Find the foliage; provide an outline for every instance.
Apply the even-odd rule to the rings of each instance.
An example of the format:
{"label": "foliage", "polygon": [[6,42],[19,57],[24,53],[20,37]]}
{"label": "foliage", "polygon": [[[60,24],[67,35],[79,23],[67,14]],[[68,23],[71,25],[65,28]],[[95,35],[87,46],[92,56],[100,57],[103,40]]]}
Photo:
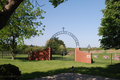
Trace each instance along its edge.
{"label": "foliage", "polygon": [[67,51],[75,51],[75,48],[66,48]]}
{"label": "foliage", "polygon": [[[21,46],[17,46],[16,51],[15,49],[16,54],[28,54],[29,51],[31,51],[30,45],[25,45],[25,44]],[[33,45],[32,51],[38,51],[44,49],[44,46],[35,46]]]}
{"label": "foliage", "polygon": [[[15,11],[11,16],[9,20],[7,25],[1,30],[0,31],[0,43],[4,44],[9,45],[9,46],[13,51],[15,54],[15,50],[17,47],[17,45],[23,45],[24,43],[24,39],[28,39],[30,38],[38,35],[38,37],[41,33],[43,35],[42,31],[43,30],[44,30],[44,27],[46,26],[42,25],[41,21],[35,21],[38,19],[42,19],[45,17],[41,16],[43,15],[41,14],[46,12],[42,10],[38,7],[37,6],[36,10],[32,4],[29,0],[24,0]],[[43,26],[42,30],[39,28],[41,27],[39,26]]]}
{"label": "foliage", "polygon": [[66,0],[49,0],[49,2],[51,2],[55,9],[58,5],[59,5],[65,1],[68,1]]}
{"label": "foliage", "polygon": [[[66,1],[69,1],[67,0],[49,0],[50,4],[51,2],[54,7],[55,8],[62,3]],[[7,5],[8,0],[1,0],[0,3],[0,10],[2,10],[5,5],[6,3]],[[36,0],[35,2],[39,5],[39,4]]]}
{"label": "foliage", "polygon": [[0,65],[0,80],[20,80],[21,72],[20,70],[19,72],[19,68],[14,65],[8,64],[3,64],[5,65]]}
{"label": "foliage", "polygon": [[4,43],[0,43],[0,51],[8,50],[6,51],[10,50],[10,49],[9,45],[8,45]]}
{"label": "foliage", "polygon": [[0,0],[0,10],[2,10],[5,5],[6,4],[8,0]]}
{"label": "foliage", "polygon": [[[46,43],[45,48],[49,47],[53,48],[52,49],[53,54],[60,54],[62,51],[64,46],[64,51],[65,49],[66,48],[64,43],[61,39],[60,41],[58,37],[56,38],[54,38],[46,41]],[[62,50],[61,48],[62,46]],[[60,48],[60,46],[61,46],[61,47]]]}
{"label": "foliage", "polygon": [[99,31],[98,35],[103,37],[102,38],[101,40],[100,38],[101,47],[105,49],[113,48],[118,49],[120,48],[120,0],[106,0],[105,3],[106,4],[106,8],[102,10],[103,14],[104,14],[103,17],[105,17],[101,19],[101,23],[102,27],[99,27]]}
{"label": "foliage", "polygon": [[62,45],[60,45],[59,48],[60,51],[64,51],[65,49],[66,48]]}
{"label": "foliage", "polygon": [[[19,54],[28,54],[29,51],[31,51],[30,45],[27,45],[25,44],[21,46],[17,46],[17,48],[15,50],[16,55]],[[32,51],[38,51],[44,49],[46,48],[43,46],[35,46],[33,45]],[[0,54],[2,55],[2,51],[3,51],[3,55],[7,55],[9,52],[9,55],[11,55],[11,51],[9,50],[0,50]]]}
{"label": "foliage", "polygon": [[[41,21],[34,21],[37,19],[41,19],[45,18],[40,14],[45,13],[45,11],[39,9],[41,8],[37,7],[35,10],[34,7],[30,2],[29,0],[24,0],[23,3],[21,3],[19,7],[18,7],[10,18],[8,23],[6,27],[5,25],[5,28],[0,31],[1,36],[0,37],[1,37],[3,38],[0,38],[5,40],[9,37],[10,38],[15,36],[16,39],[17,37],[17,42],[21,43],[22,45],[24,37],[26,39],[32,38],[30,37],[33,36],[33,37],[37,35],[39,36],[41,34],[43,35],[42,30],[45,30],[44,29],[45,26],[44,25],[41,31],[40,29],[39,31],[39,27],[43,25],[42,24]],[[8,41],[10,41],[9,39]]]}
{"label": "foliage", "polygon": [[[0,21],[1,27],[0,25],[0,30],[4,27],[5,27],[8,21],[8,20],[15,10],[22,2],[27,1],[25,0],[0,0]],[[49,2],[51,2],[54,7],[56,7],[60,4],[64,2],[64,0],[49,0]],[[37,0],[34,1],[40,6],[37,1]],[[7,5],[7,9],[6,7]],[[27,8],[28,8],[28,7],[27,6]],[[18,12],[18,14],[19,14],[19,13]]]}

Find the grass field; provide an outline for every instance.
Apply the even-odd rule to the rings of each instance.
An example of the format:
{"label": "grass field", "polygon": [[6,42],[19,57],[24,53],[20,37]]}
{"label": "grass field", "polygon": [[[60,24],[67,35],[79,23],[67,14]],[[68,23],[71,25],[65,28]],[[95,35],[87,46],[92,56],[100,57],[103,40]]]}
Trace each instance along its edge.
{"label": "grass field", "polygon": [[[112,66],[111,63],[111,58],[107,59],[102,59],[103,55],[108,55],[110,58],[111,54],[104,52],[99,54],[95,53],[97,54],[94,53],[93,55],[98,55],[98,58],[93,58],[94,63],[91,64],[78,62],[73,61],[69,61],[69,59],[74,59],[74,55],[73,53],[70,57],[69,55],[63,57],[60,55],[53,55],[51,56],[55,59],[61,59],[59,60],[52,60],[36,61],[28,61],[28,55],[17,55],[15,56],[15,60],[11,60],[11,55],[7,56],[3,56],[3,59],[0,55],[0,65],[3,64],[12,64],[17,66],[17,68],[18,66],[20,70],[22,74],[22,75],[21,79],[23,80],[30,79],[41,78],[39,77],[50,76],[56,74],[68,72],[77,73],[87,74],[91,75],[107,77],[113,78],[120,79],[120,61],[118,61],[112,60]],[[74,66],[74,71],[71,71],[71,67]],[[119,53],[116,54],[120,55]]]}

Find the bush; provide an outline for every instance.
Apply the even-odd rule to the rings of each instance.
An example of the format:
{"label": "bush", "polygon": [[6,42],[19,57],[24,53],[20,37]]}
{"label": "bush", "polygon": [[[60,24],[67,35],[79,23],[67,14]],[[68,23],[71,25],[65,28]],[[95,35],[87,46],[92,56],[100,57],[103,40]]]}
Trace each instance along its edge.
{"label": "bush", "polygon": [[8,64],[3,64],[5,65],[0,65],[0,80],[20,80],[21,72],[20,70],[19,72],[19,68],[14,65]]}

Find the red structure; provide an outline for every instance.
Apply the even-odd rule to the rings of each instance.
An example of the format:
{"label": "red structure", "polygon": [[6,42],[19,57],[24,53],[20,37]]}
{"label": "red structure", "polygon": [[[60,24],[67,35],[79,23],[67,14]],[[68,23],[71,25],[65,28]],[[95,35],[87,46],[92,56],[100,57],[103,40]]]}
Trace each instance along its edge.
{"label": "red structure", "polygon": [[79,48],[75,48],[75,61],[87,63],[92,63],[92,54],[90,53],[85,53],[81,51],[80,50]]}
{"label": "red structure", "polygon": [[34,52],[30,51],[32,52],[28,52],[28,60],[51,60],[52,58],[51,52],[51,48],[47,48],[39,51]]}
{"label": "red structure", "polygon": [[[39,51],[34,52],[30,51],[32,52],[28,52],[28,60],[51,60],[52,59],[51,48],[47,48]],[[85,53],[79,50],[79,48],[75,48],[75,61],[87,63],[92,63],[92,54],[90,53]]]}

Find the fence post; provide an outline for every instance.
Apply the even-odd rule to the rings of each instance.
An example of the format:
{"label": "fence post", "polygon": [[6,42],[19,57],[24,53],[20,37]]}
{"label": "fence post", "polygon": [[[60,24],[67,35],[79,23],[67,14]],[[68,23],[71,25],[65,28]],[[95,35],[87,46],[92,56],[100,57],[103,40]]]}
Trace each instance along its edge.
{"label": "fence post", "polygon": [[112,52],[111,54],[111,66],[112,64]]}

